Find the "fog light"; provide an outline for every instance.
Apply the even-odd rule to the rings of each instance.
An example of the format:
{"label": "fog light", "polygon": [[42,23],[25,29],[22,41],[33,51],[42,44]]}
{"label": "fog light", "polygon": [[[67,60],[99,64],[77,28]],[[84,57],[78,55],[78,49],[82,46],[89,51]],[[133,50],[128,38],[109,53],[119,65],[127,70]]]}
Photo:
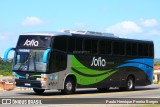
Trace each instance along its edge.
{"label": "fog light", "polygon": [[41,85],[42,88],[47,89],[48,87],[47,83],[46,82],[42,82]]}

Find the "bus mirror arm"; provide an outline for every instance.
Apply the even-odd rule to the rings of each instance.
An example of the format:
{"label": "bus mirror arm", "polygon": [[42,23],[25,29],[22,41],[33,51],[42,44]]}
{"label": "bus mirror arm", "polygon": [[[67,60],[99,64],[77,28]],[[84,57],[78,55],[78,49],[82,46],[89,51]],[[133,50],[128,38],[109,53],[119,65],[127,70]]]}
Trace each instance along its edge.
{"label": "bus mirror arm", "polygon": [[15,48],[8,48],[5,52],[4,56],[4,60],[6,63],[8,59],[8,55],[10,51],[15,50]]}
{"label": "bus mirror arm", "polygon": [[48,58],[49,54],[51,51],[50,47],[49,49],[45,50],[44,54],[43,55],[43,63],[47,63],[48,62]]}

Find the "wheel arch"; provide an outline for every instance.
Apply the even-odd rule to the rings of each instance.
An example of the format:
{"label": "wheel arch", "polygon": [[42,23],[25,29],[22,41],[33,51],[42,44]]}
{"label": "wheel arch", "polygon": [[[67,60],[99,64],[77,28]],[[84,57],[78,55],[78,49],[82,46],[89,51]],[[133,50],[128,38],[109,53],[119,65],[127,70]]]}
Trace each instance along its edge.
{"label": "wheel arch", "polygon": [[63,86],[63,90],[64,89],[64,85],[66,80],[68,79],[66,78],[72,78],[75,83],[76,87],[77,85],[77,79],[75,75],[73,74],[69,74],[65,76],[67,77],[64,78]]}
{"label": "wheel arch", "polygon": [[136,78],[134,74],[129,74],[126,79],[126,80],[130,77],[132,77],[134,81],[134,84],[136,82]]}

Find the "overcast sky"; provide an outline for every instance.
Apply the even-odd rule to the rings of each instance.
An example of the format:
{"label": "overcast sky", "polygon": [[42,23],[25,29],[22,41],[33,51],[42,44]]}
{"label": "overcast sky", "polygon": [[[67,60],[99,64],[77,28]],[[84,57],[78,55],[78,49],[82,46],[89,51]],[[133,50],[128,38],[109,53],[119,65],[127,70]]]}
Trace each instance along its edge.
{"label": "overcast sky", "polygon": [[24,0],[1,0],[0,3],[0,57],[3,57],[5,50],[10,47],[15,47],[18,37],[20,33],[36,31],[60,31],[65,29],[76,30],[87,30],[105,32],[113,33],[117,36],[121,37],[137,39],[153,40],[155,44],[155,57],[160,59],[160,16],[159,11],[160,13],[160,0],[101,0]]}

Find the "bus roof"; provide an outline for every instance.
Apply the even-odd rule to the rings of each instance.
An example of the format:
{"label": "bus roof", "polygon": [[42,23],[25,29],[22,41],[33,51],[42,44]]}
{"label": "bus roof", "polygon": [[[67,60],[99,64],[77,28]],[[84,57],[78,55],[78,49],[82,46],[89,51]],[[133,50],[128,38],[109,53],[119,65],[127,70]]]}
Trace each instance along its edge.
{"label": "bus roof", "polygon": [[103,38],[101,39],[105,38],[104,39],[106,38],[118,40],[124,40],[129,41],[127,40],[132,41],[138,41],[136,42],[140,41],[147,42],[153,42],[150,40],[141,40],[137,39],[125,38],[119,38],[118,36],[114,36],[114,34],[108,33],[97,32],[91,31],[84,31],[80,30],[76,31],[64,30],[65,31],[55,32],[30,32],[19,34],[23,36],[29,35],[27,36],[38,36],[36,35],[41,36],[63,36],[61,35],[66,36],[73,36],[82,37],[97,38]]}
{"label": "bus roof", "polygon": [[67,32],[53,32],[47,31],[49,32],[29,32],[20,34],[20,35],[24,36],[28,35],[35,36],[39,35],[37,36],[45,36],[43,35],[48,36],[62,36],[60,35],[72,36],[72,34]]}
{"label": "bus roof", "polygon": [[60,36],[64,35],[69,36],[74,36],[71,34],[78,34],[86,36],[96,36],[111,37],[118,37],[113,35],[115,34],[109,33],[97,32],[93,31],[81,30],[76,30],[78,31],[74,30],[76,31],[70,30],[63,30],[65,31],[57,32],[30,32],[19,34],[22,35],[30,35],[35,36],[33,35],[44,36],[42,35],[49,36]]}

